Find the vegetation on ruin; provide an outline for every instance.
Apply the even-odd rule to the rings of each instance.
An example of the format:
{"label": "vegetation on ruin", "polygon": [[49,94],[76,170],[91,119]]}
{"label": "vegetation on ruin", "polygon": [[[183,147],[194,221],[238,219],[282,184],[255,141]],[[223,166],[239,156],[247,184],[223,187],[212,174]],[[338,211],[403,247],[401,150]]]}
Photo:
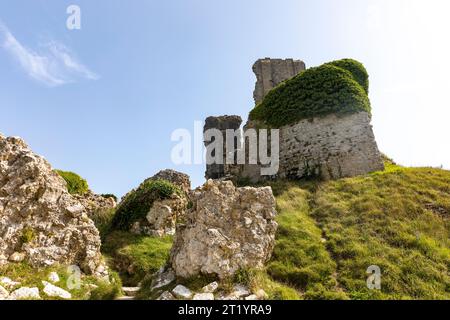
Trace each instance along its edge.
{"label": "vegetation on ruin", "polygon": [[86,193],[89,189],[88,182],[77,174],[72,172],[59,170],[54,170],[66,181],[68,192],[71,194],[82,195]]}
{"label": "vegetation on ruin", "polygon": [[333,114],[342,115],[364,111],[370,113],[371,109],[368,94],[368,77],[367,72],[362,64],[354,60],[346,59],[327,63],[318,67],[307,69],[293,78],[283,82],[269,92],[265,97],[250,113],[250,119],[259,121],[270,127],[279,127],[297,122],[301,120]]}
{"label": "vegetation on ruin", "polygon": [[174,194],[183,194],[179,187],[165,180],[158,179],[154,180],[150,179],[145,181],[136,189],[127,194],[118,206],[115,215],[112,220],[112,228],[119,230],[130,230],[133,223],[145,217],[155,200],[168,198]]}

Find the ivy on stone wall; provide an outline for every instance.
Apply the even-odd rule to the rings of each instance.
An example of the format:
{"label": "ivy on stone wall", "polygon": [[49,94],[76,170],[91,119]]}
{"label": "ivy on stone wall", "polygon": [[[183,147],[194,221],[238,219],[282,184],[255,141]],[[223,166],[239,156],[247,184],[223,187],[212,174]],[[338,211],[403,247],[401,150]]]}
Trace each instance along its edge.
{"label": "ivy on stone wall", "polygon": [[331,62],[314,68],[307,69],[293,78],[283,82],[268,93],[262,102],[255,107],[250,113],[250,120],[258,120],[271,127],[279,127],[297,122],[301,120],[332,114],[347,114],[362,111],[371,112],[370,103],[368,96],[368,77],[367,72],[362,64],[354,60],[345,59]]}

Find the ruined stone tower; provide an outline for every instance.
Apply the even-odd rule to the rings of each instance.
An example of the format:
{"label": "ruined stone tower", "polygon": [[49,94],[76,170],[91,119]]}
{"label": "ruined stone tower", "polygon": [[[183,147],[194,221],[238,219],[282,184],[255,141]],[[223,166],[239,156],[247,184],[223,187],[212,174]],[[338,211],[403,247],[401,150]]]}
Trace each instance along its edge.
{"label": "ruined stone tower", "polygon": [[[261,175],[262,164],[226,164],[208,164],[206,171],[206,178],[216,179],[226,177],[231,177],[237,180],[242,179],[256,182],[268,179],[286,178],[291,179],[299,179],[312,176],[324,179],[335,179],[363,174],[384,169],[382,158],[377,146],[370,121],[372,116],[364,110],[352,113],[340,115],[332,113],[324,116],[316,116],[279,127],[279,169],[276,175],[270,176]],[[299,60],[288,59],[287,60],[265,58],[257,61],[252,67],[257,79],[254,92],[255,105],[258,105],[264,98],[268,92],[284,81],[292,78],[306,69],[305,63]],[[242,119],[237,116],[222,116],[220,117],[208,117],[205,124],[204,130],[215,128],[223,132],[228,129],[237,130],[241,125]],[[249,121],[244,125],[244,130],[251,128],[264,129],[265,125],[256,121]],[[226,154],[224,149],[223,154],[225,159]],[[249,151],[247,145],[245,151]]]}
{"label": "ruined stone tower", "polygon": [[255,86],[254,94],[255,105],[262,101],[264,97],[269,91],[282,82],[293,77],[306,69],[304,62],[300,60],[286,59],[276,59],[264,58],[256,61],[252,69],[256,76],[257,80]]}

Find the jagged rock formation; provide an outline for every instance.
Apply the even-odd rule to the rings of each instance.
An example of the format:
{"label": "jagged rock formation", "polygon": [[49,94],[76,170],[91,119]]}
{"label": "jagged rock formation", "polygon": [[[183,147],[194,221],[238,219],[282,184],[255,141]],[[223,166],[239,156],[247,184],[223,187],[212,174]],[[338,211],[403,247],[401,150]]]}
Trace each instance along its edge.
{"label": "jagged rock formation", "polygon": [[89,191],[82,195],[73,195],[86,209],[90,216],[95,213],[109,210],[115,208],[117,204],[114,198],[110,197],[106,197],[93,193],[90,189]]}
{"label": "jagged rock formation", "polygon": [[255,268],[263,267],[264,263],[270,258],[274,245],[277,224],[274,219],[276,214],[275,207],[275,200],[270,187],[258,188],[236,188],[231,181],[208,180],[203,186],[194,190],[191,196],[193,206],[188,212],[185,219],[185,224],[178,226],[170,258],[170,263],[176,274],[182,277],[189,277],[201,274],[214,274],[222,278],[230,276],[240,269],[248,267]]}
{"label": "jagged rock formation", "polygon": [[174,194],[170,198],[154,201],[144,220],[136,221],[132,226],[130,232],[137,234],[143,234],[162,237],[162,236],[175,234],[176,225],[177,219],[181,219],[185,213],[186,208],[188,201],[186,197]]}
{"label": "jagged rock formation", "polygon": [[254,95],[255,105],[262,101],[266,94],[272,89],[282,82],[293,77],[302,71],[306,69],[304,61],[289,59],[274,59],[266,58],[257,60],[253,66],[253,71],[257,77],[257,81],[255,85]]}
{"label": "jagged rock formation", "polygon": [[52,169],[49,163],[43,158],[33,153],[22,139],[14,137],[6,138],[0,134],[0,264],[6,264],[8,260],[17,262],[26,261],[35,267],[47,266],[57,263],[78,265],[87,273],[104,272],[104,267],[101,260],[99,233],[81,203],[68,193],[64,180],[56,173]]}
{"label": "jagged rock formation", "polygon": [[165,169],[165,170],[160,171],[151,178],[152,180],[160,179],[168,181],[179,187],[180,189],[186,193],[188,193],[189,192],[191,188],[191,184],[190,177],[186,174],[173,170],[169,169]]}
{"label": "jagged rock formation", "polygon": [[[191,183],[188,175],[172,170],[168,169],[159,172],[152,177],[147,179],[135,190],[133,190],[124,197],[119,205],[116,215],[124,215],[135,214],[140,216],[130,223],[128,228],[132,233],[162,237],[166,235],[173,235],[175,232],[176,222],[184,216],[188,202],[188,194],[190,190]],[[162,188],[152,182],[165,181],[170,185],[161,187],[179,188],[180,192],[171,191],[170,194],[160,194],[167,192],[159,189]]]}

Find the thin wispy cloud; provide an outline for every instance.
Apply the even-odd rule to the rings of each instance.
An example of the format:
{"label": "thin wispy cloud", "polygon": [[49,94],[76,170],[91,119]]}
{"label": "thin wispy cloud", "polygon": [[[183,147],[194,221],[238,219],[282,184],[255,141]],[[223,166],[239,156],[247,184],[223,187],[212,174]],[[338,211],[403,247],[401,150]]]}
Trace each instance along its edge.
{"label": "thin wispy cloud", "polygon": [[64,45],[54,41],[41,45],[39,53],[33,50],[28,48],[18,41],[6,26],[0,22],[0,46],[16,60],[29,77],[47,86],[54,87],[77,81],[78,79],[98,80],[99,76],[78,60],[73,53]]}

